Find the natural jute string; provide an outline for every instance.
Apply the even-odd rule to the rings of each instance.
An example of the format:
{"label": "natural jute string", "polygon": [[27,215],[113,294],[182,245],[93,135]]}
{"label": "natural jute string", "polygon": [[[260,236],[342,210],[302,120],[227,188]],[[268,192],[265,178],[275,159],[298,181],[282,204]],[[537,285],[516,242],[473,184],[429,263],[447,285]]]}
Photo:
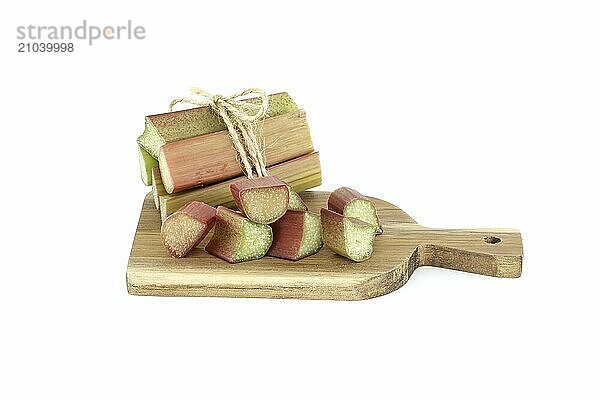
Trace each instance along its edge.
{"label": "natural jute string", "polygon": [[[268,107],[268,96],[262,89],[252,88],[227,96],[209,93],[197,88],[193,87],[189,89],[191,94],[200,97],[184,97],[173,100],[169,106],[169,113],[177,103],[185,103],[200,106],[209,106],[218,115],[222,118],[226,126],[240,162],[248,178],[254,178],[254,170],[258,177],[268,176],[262,148],[257,137],[259,123],[265,118]],[[258,95],[261,101],[257,104],[241,100],[249,95]]]}

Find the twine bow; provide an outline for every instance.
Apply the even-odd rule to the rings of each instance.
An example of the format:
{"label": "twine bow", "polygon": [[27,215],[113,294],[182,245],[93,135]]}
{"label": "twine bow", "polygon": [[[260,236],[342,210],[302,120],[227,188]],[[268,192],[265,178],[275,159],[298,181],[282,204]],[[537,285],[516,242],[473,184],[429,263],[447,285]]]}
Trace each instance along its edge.
{"label": "twine bow", "polygon": [[[178,102],[200,106],[208,106],[223,119],[240,162],[248,178],[254,178],[254,170],[258,177],[268,176],[262,148],[257,137],[259,123],[266,117],[268,106],[268,96],[262,89],[252,88],[227,96],[223,96],[206,92],[193,86],[190,90],[191,94],[199,97],[184,97],[173,100],[169,106],[169,113]],[[241,100],[250,95],[258,95],[260,101],[256,104]]]}

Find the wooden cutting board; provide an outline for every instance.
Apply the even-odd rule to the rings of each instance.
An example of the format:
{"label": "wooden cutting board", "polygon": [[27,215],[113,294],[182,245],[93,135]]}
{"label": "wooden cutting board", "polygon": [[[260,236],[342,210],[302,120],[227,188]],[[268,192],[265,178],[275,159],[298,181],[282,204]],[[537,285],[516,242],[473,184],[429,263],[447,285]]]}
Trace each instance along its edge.
{"label": "wooden cutting board", "polygon": [[[376,237],[372,258],[359,264],[335,254],[325,247],[317,254],[295,262],[269,257],[254,261],[236,264],[230,264],[208,254],[203,250],[211,234],[187,257],[182,259],[171,258],[163,248],[160,238],[160,217],[150,193],[144,201],[127,268],[127,286],[129,294],[165,296],[208,296],[355,300],[366,299],[386,294],[403,286],[417,267],[427,265],[498,277],[520,277],[522,261],[522,246],[521,235],[517,230],[499,229],[434,229],[421,226],[402,210],[387,202],[372,198],[380,216],[384,233]],[[318,212],[321,207],[326,207],[328,192],[309,191],[300,194],[312,212]]]}

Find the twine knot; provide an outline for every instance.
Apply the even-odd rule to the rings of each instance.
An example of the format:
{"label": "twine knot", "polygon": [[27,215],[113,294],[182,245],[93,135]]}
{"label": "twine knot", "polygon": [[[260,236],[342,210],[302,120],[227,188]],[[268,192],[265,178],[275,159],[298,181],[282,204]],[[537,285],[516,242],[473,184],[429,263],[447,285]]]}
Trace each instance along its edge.
{"label": "twine knot", "polygon": [[218,107],[220,102],[223,101],[224,101],[224,96],[218,94],[214,94],[209,97],[209,100],[213,109]]}
{"label": "twine knot", "polygon": [[[267,176],[266,165],[262,148],[258,137],[258,125],[266,116],[268,108],[268,96],[263,90],[256,88],[250,88],[229,96],[208,93],[198,88],[192,87],[189,92],[196,97],[184,97],[173,100],[169,105],[169,112],[171,112],[174,106],[179,103],[192,104],[198,106],[208,106],[223,119],[240,163],[247,177],[253,179],[254,173],[259,177]],[[260,100],[257,104],[242,100],[249,97],[256,97]]]}

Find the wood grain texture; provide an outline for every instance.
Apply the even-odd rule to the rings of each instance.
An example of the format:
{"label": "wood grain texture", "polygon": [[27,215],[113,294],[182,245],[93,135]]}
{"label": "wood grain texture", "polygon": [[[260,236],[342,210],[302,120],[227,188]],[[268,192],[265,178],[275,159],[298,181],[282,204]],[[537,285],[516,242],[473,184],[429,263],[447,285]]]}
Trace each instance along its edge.
{"label": "wood grain texture", "polygon": [[[519,277],[521,273],[522,257],[521,235],[517,230],[503,229],[434,229],[421,226],[399,208],[382,200],[371,198],[378,210],[384,233],[375,238],[373,256],[367,261],[356,263],[335,254],[326,248],[314,255],[298,261],[288,261],[270,257],[233,265],[207,254],[203,249],[210,238],[211,234],[184,259],[171,259],[160,242],[160,216],[149,193],[144,202],[127,269],[127,287],[130,294],[166,296],[213,296],[314,299],[355,300],[368,299],[394,291],[404,285],[417,267],[427,265],[498,277]],[[327,203],[328,192],[311,191],[300,194],[310,210],[317,211]]]}

